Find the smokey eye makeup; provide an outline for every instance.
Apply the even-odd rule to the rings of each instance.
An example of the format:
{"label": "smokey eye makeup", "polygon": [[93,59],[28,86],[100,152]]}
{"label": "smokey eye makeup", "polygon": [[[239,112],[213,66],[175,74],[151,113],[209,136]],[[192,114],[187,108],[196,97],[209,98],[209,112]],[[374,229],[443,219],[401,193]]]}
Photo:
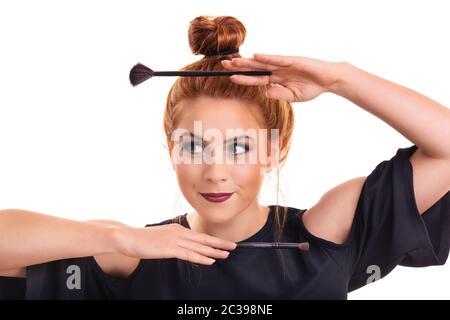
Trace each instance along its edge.
{"label": "smokey eye makeup", "polygon": [[202,153],[205,146],[203,143],[196,141],[182,141],[181,144],[182,150],[187,152],[193,155],[200,154]]}
{"label": "smokey eye makeup", "polygon": [[[241,140],[234,139],[234,141],[226,144],[226,151],[227,155],[237,156],[245,154],[254,149],[250,144],[245,137],[240,139]],[[181,145],[182,150],[187,152],[193,155],[200,155],[207,146],[209,144],[197,139],[193,139],[190,137],[183,138],[183,142],[182,140]]]}
{"label": "smokey eye makeup", "polygon": [[228,153],[234,155],[238,156],[239,155],[244,154],[250,151],[250,145],[247,143],[240,143],[234,142],[236,143],[231,143],[227,148]]}

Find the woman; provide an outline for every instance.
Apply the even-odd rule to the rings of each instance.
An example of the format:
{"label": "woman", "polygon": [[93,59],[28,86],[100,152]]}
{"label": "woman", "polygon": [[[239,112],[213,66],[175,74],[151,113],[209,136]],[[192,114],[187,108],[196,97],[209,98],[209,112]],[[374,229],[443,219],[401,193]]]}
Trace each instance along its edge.
{"label": "woman", "polygon": [[[192,21],[189,30],[189,42],[193,53],[206,56],[182,70],[271,70],[272,76],[198,77],[177,79],[169,93],[164,114],[164,126],[167,142],[181,191],[196,211],[141,228],[129,227],[113,221],[74,221],[22,210],[4,210],[0,216],[0,292],[5,298],[110,299],[344,299],[349,292],[385,276],[397,265],[414,266],[444,265],[449,253],[450,171],[450,110],[413,91],[363,71],[348,63],[335,63],[302,57],[259,55],[243,59],[237,52],[247,33],[241,22],[230,16],[212,18],[200,16]],[[387,123],[413,142],[413,146],[399,149],[391,159],[380,162],[368,176],[353,178],[331,189],[309,210],[273,205],[267,207],[258,203],[258,196],[265,174],[282,166],[288,154],[294,122],[291,103],[310,100],[328,91],[349,100]],[[238,243],[275,241],[301,243],[297,249],[235,249]]]}

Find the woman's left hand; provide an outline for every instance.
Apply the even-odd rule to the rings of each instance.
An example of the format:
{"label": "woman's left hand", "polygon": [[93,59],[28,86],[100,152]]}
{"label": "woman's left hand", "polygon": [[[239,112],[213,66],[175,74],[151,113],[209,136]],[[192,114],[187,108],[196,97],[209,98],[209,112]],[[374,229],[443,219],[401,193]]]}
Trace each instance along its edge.
{"label": "woman's left hand", "polygon": [[328,62],[310,58],[295,56],[268,55],[264,54],[255,54],[253,58],[234,58],[231,60],[222,60],[222,64],[226,69],[234,71],[257,70],[268,70],[272,71],[272,76],[252,76],[234,75],[229,78],[234,82],[243,85],[257,85],[276,84],[267,90],[267,97],[273,99],[285,100],[289,102],[301,102],[311,100],[325,92],[334,92],[340,81],[341,77],[340,75],[345,63],[341,62]]}

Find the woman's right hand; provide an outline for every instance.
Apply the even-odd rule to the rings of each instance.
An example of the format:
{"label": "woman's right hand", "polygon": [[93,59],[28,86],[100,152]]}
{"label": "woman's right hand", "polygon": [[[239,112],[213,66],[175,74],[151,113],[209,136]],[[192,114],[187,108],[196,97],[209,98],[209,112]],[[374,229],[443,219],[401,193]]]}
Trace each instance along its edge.
{"label": "woman's right hand", "polygon": [[235,249],[237,244],[233,242],[205,234],[196,232],[177,223],[166,224],[143,228],[138,228],[126,226],[121,226],[116,229],[114,238],[116,243],[117,252],[126,256],[145,259],[152,259],[175,258],[199,264],[210,265],[214,263],[216,259],[224,259],[228,257],[230,251]]}

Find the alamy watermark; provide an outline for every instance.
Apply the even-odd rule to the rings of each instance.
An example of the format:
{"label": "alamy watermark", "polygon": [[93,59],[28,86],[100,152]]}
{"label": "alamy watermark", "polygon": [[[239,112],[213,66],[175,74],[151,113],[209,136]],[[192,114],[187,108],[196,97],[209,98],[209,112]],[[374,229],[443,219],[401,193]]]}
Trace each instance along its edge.
{"label": "alamy watermark", "polygon": [[367,284],[377,281],[380,279],[381,279],[381,268],[377,265],[369,265],[366,270],[366,273],[371,275],[367,278],[366,283]]}
{"label": "alamy watermark", "polygon": [[[203,132],[202,127],[202,121],[194,121],[194,131],[192,132],[187,129],[179,128],[173,131],[170,138],[173,142],[173,147],[171,153],[172,162],[176,165],[181,164],[206,164],[210,165],[215,164],[260,164],[266,168],[272,163],[272,169],[276,169],[279,162],[280,151],[279,140],[279,129],[270,129],[270,135],[268,135],[268,129],[254,129],[256,128],[244,129],[239,128],[231,129],[227,129],[224,138],[222,131],[216,128],[210,128]],[[228,152],[230,146],[234,147],[238,146],[244,149],[241,153]],[[196,152],[196,146],[200,147],[200,152]],[[267,169],[262,168],[261,170],[263,174]]]}
{"label": "alamy watermark", "polygon": [[81,289],[81,270],[79,266],[77,265],[71,265],[67,267],[66,272],[69,275],[66,281],[66,285],[69,290],[80,289]]}

